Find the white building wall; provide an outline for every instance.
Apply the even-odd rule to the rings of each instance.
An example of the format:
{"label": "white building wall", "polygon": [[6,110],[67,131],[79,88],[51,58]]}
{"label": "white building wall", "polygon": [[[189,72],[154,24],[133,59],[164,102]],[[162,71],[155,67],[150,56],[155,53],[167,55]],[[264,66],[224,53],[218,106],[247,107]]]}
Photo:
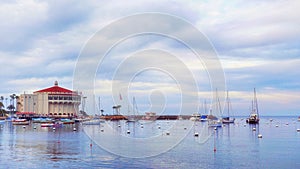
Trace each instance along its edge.
{"label": "white building wall", "polygon": [[35,107],[36,103],[35,102],[36,100],[33,94],[21,94],[18,100],[17,101],[17,110],[21,112],[35,112]]}
{"label": "white building wall", "polygon": [[[79,95],[56,95],[57,100],[54,100],[54,95],[53,95],[46,93],[36,93],[32,94],[21,94],[17,102],[18,103],[17,105],[18,111],[23,112],[33,112],[40,115],[44,116],[49,115],[59,114],[64,115],[75,115],[80,112],[79,111],[79,106],[81,102],[81,96]],[[52,100],[49,100],[49,96],[51,97],[52,95]]]}
{"label": "white building wall", "polygon": [[37,99],[35,100],[37,100],[36,105],[36,112],[37,114],[46,115],[48,114],[48,110],[49,106],[48,101],[48,94],[46,93],[35,93]]}

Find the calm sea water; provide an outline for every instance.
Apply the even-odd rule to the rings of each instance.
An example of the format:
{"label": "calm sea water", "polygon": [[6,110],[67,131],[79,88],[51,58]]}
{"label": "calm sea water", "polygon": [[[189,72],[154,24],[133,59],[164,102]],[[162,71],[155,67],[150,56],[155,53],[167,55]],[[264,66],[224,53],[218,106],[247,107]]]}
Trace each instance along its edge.
{"label": "calm sea water", "polygon": [[[192,121],[182,121],[178,122],[170,121],[157,121],[150,123],[142,122],[138,123],[112,122],[105,123],[98,126],[83,126],[79,124],[70,125],[66,125],[53,131],[52,128],[41,128],[39,124],[31,124],[25,128],[22,126],[14,126],[7,121],[0,129],[0,168],[186,168],[296,168],[300,168],[300,132],[296,132],[300,126],[300,122],[298,122],[296,117],[264,117],[261,121],[259,125],[244,125],[246,120],[237,119],[235,124],[227,125],[215,131],[213,128],[207,128],[206,123],[201,122],[197,122],[191,127]],[[140,140],[150,139],[151,145],[142,147],[138,143],[144,144]],[[124,156],[135,156],[143,155],[151,157],[139,158],[129,158]],[[199,133],[200,137],[194,137],[195,132]],[[262,134],[263,138],[257,138],[258,133]],[[130,139],[138,140],[137,142],[131,142]],[[74,126],[78,131],[73,131]],[[121,156],[112,153],[119,153]],[[129,129],[130,134],[126,134]],[[122,154],[122,150],[127,152]],[[256,131],[252,130],[256,127]]]}

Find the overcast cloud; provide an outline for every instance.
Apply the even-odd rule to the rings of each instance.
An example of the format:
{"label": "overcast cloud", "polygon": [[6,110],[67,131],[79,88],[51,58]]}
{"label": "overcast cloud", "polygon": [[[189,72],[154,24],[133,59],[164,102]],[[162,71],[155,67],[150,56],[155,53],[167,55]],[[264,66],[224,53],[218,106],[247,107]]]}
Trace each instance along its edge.
{"label": "overcast cloud", "polygon": [[[0,95],[6,97],[13,93],[19,94],[32,92],[47,87],[52,86],[54,81],[58,80],[60,85],[67,88],[73,88],[73,75],[78,56],[86,43],[96,32],[112,22],[129,15],[146,12],[154,12],[171,14],[184,19],[192,24],[206,36],[214,46],[218,54],[224,71],[228,89],[231,93],[233,108],[239,115],[248,115],[249,107],[251,100],[253,87],[257,87],[259,104],[263,115],[299,115],[300,107],[299,103],[300,89],[299,71],[300,61],[300,20],[299,1],[290,0],[260,1],[229,1],[224,0],[208,1],[99,1],[89,0],[76,3],[70,0],[60,1],[36,1],[32,0],[22,1],[0,1],[0,46],[1,82]],[[209,77],[202,62],[196,61],[191,51],[186,50],[184,45],[164,37],[148,37],[130,39],[112,51],[107,63],[98,68],[98,72],[95,76],[96,95],[102,97],[104,109],[109,113],[113,104],[110,95],[111,76],[114,64],[118,64],[117,59],[124,59],[138,50],[156,48],[166,51],[172,51],[172,54],[179,55],[184,63],[197,77],[196,81],[199,88],[199,106],[204,99],[210,100],[210,92]],[[164,97],[170,102],[177,99],[178,89],[172,80],[167,78],[161,79],[152,72],[147,75],[153,77],[152,81],[145,76],[138,77],[132,85],[139,91],[143,85],[147,90],[145,98],[139,96],[141,109],[146,111],[149,107],[149,89],[168,91]],[[187,31],[182,30],[176,27],[171,29],[180,31],[181,35],[191,40],[195,37]],[[113,36],[120,31],[126,31],[126,26],[110,32]],[[94,51],[101,48],[101,44],[93,47]],[[185,77],[178,70],[175,75]],[[94,112],[94,108],[87,108],[90,112]],[[157,92],[154,96],[161,97]],[[168,25],[158,25],[159,28]],[[165,88],[170,84],[170,90]],[[189,115],[194,112],[184,112]],[[112,39],[103,39],[104,42]]]}

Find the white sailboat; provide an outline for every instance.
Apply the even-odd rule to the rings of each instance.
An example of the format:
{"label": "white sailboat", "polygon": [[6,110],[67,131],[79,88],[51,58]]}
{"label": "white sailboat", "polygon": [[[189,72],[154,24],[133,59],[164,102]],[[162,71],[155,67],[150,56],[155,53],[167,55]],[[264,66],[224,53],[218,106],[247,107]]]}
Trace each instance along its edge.
{"label": "white sailboat", "polygon": [[207,120],[207,115],[208,117],[207,110],[207,104],[205,99],[204,101],[204,114],[201,115],[200,120],[202,122],[208,121]]}
{"label": "white sailboat", "polygon": [[[210,115],[208,117],[208,126],[211,127],[222,127],[222,120],[212,114],[212,110],[210,110]],[[218,113],[221,114],[221,107],[218,95],[217,88],[216,90],[216,112],[220,112]]]}
{"label": "white sailboat", "polygon": [[232,109],[231,104],[228,93],[228,90],[227,92],[226,102],[227,104],[227,116],[226,116],[222,118],[222,122],[228,124],[230,123],[234,123],[235,119],[236,118],[230,118],[230,110]]}
{"label": "white sailboat", "polygon": [[100,125],[100,123],[104,123],[105,121],[106,120],[102,119],[101,118],[103,111],[101,108],[101,103],[100,105],[101,101],[100,103],[100,97],[98,98],[99,100],[98,99],[99,113],[100,111],[99,115],[97,115],[92,119],[82,122],[83,125]]}
{"label": "white sailboat", "polygon": [[259,123],[259,119],[258,106],[256,95],[256,91],[254,87],[254,100],[252,102],[252,110],[250,115],[249,118],[246,119],[246,122],[250,124],[257,124]]}
{"label": "white sailboat", "polygon": [[132,106],[133,104],[132,108],[133,106],[132,111],[133,109],[133,113],[131,116],[129,106],[128,107],[128,111],[127,122],[134,122],[138,121],[138,115],[137,117],[138,113],[138,110],[136,102],[135,97],[133,97],[133,101]]}

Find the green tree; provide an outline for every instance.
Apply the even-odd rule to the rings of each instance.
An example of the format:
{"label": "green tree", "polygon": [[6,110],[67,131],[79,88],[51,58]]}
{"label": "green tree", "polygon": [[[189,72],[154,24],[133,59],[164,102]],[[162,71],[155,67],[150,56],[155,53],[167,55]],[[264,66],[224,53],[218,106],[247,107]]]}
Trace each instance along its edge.
{"label": "green tree", "polygon": [[11,111],[14,111],[15,108],[12,104],[8,106],[7,109]]}
{"label": "green tree", "polygon": [[4,111],[4,106],[2,102],[0,102],[0,116],[3,117],[6,113],[5,109]]}

